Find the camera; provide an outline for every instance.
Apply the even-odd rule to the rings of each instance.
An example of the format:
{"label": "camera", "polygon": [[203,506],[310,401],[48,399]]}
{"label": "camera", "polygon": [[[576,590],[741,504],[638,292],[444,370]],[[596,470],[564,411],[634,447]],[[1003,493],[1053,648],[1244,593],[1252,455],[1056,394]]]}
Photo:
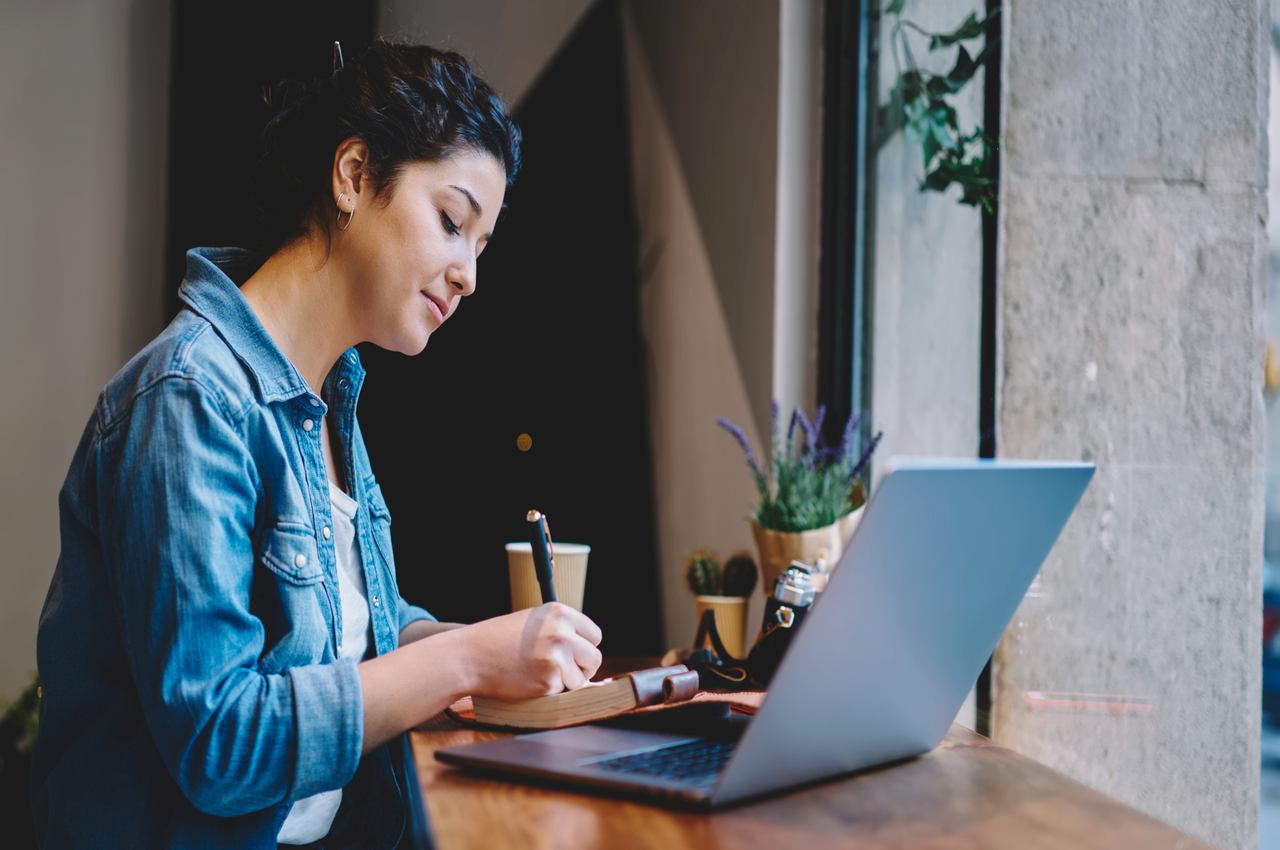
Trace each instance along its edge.
{"label": "camera", "polygon": [[753,679],[762,685],[767,685],[800,624],[811,609],[817,593],[809,565],[794,560],[777,578],[772,594],[766,602],[761,630],[749,655],[747,664]]}

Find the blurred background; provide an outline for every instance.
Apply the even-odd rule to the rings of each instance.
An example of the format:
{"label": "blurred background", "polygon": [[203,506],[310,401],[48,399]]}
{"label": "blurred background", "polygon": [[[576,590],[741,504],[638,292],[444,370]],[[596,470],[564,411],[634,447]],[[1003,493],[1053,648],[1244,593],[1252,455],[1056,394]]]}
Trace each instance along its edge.
{"label": "blurred background", "polygon": [[1273,155],[1280,9],[1266,0],[521,0],[223,3],[146,0],[5,0],[0,10],[0,391],[0,625],[0,703],[14,703],[0,726],[2,828],[25,842],[25,764],[37,619],[58,554],[57,490],[100,387],[173,317],[187,248],[241,243],[254,219],[244,200],[263,120],[262,85],[326,72],[336,39],[350,56],[378,36],[460,50],[510,103],[526,136],[525,164],[469,305],[414,359],[367,348],[360,421],[390,508],[401,593],[445,619],[471,621],[508,610],[504,541],[521,539],[523,511],[535,503],[548,513],[557,539],[592,545],[584,609],[603,626],[611,654],[655,654],[693,639],[695,607],[682,573],[691,548],[753,549],[746,519],[755,493],[740,451],[714,418],[737,421],[758,451],[769,443],[771,408],[828,406],[835,429],[855,409],[886,433],[871,478],[893,453],[1094,460],[1099,472],[959,719],[1003,743],[1222,848],[1280,847],[1280,581],[1280,417],[1274,416],[1280,369],[1270,341],[1280,339],[1280,231],[1270,217],[1280,155]]}

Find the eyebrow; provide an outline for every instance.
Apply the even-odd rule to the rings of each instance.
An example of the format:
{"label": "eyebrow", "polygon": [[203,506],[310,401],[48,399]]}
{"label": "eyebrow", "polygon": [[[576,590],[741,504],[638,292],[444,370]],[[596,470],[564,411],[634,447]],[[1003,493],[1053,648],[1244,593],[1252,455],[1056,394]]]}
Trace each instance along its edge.
{"label": "eyebrow", "polygon": [[[471,192],[464,188],[450,183],[449,187],[454,189],[464,195],[468,200],[476,216],[479,217],[483,215],[481,206],[477,200]],[[484,236],[485,241],[489,241],[492,237],[492,233],[486,233]]]}

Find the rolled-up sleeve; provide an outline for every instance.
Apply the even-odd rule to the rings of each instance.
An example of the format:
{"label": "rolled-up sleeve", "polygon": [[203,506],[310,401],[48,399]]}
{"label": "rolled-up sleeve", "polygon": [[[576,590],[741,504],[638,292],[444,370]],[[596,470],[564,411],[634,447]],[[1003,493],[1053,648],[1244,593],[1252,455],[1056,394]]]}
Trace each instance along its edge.
{"label": "rolled-up sleeve", "polygon": [[355,661],[348,659],[268,675],[257,666],[265,641],[264,624],[248,609],[255,559],[253,540],[258,482],[254,461],[237,423],[214,392],[191,378],[173,376],[162,379],[136,396],[131,409],[99,442],[96,484],[104,558],[110,573],[127,659],[146,720],[162,759],[186,796],[198,809],[221,817],[243,814],[345,785],[354,775],[362,749],[363,701]]}
{"label": "rolled-up sleeve", "polygon": [[438,619],[430,613],[424,608],[410,604],[401,597],[398,599],[399,629],[402,632],[410,624],[416,621],[425,620],[434,622]]}

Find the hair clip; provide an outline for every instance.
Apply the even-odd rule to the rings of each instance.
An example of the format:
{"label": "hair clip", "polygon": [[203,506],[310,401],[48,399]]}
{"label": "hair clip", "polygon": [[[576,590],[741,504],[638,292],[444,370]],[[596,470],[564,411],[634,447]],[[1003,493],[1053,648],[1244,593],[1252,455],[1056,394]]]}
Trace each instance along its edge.
{"label": "hair clip", "polygon": [[344,63],[342,50],[340,42],[335,39],[333,49],[333,72],[336,73],[344,69]]}

